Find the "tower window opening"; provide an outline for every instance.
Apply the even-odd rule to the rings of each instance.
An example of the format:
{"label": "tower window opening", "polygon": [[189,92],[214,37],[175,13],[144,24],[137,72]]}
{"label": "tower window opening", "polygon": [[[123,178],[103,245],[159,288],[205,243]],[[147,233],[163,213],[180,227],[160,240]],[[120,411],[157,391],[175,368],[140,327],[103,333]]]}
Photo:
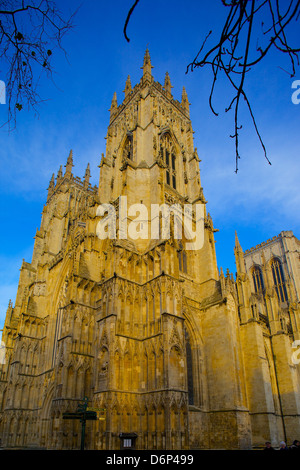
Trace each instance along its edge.
{"label": "tower window opening", "polygon": [[176,177],[176,158],[174,146],[173,142],[170,135],[168,133],[163,136],[161,146],[161,154],[164,162],[166,166],[166,183],[170,186],[176,189],[177,184]]}
{"label": "tower window opening", "polygon": [[279,259],[274,259],[271,264],[272,273],[276,292],[278,298],[280,302],[285,302],[288,300],[287,297],[287,293],[284,276],[282,265],[282,264]]}
{"label": "tower window opening", "polygon": [[132,135],[127,135],[126,141],[124,147],[123,156],[124,158],[132,160],[133,158],[133,139]]}
{"label": "tower window opening", "polygon": [[169,153],[166,149],[166,165],[169,166]]}
{"label": "tower window opening", "polygon": [[179,271],[183,272],[183,273],[187,274],[187,257],[186,253],[182,247],[177,251],[177,252],[179,267]]}
{"label": "tower window opening", "polygon": [[194,389],[193,368],[193,358],[192,349],[191,347],[189,335],[186,329],[184,327],[186,346],[186,363],[187,375],[188,395],[188,399],[189,405],[194,405]]}
{"label": "tower window opening", "polygon": [[175,190],[176,188],[176,178],[173,174],[172,179],[172,185]]}
{"label": "tower window opening", "polygon": [[175,170],[175,155],[172,154],[172,170]]}
{"label": "tower window opening", "polygon": [[264,289],[264,286],[262,272],[260,268],[261,267],[256,266],[253,270],[252,272],[252,276],[255,290],[256,293],[262,293]]}

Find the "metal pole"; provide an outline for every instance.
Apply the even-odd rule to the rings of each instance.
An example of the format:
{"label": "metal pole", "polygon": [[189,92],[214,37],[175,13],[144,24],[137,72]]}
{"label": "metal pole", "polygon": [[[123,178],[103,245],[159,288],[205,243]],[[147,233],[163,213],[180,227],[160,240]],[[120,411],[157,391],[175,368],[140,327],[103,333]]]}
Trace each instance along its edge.
{"label": "metal pole", "polygon": [[84,450],[85,440],[85,431],[86,421],[83,417],[81,421],[82,426],[81,441],[81,450]]}

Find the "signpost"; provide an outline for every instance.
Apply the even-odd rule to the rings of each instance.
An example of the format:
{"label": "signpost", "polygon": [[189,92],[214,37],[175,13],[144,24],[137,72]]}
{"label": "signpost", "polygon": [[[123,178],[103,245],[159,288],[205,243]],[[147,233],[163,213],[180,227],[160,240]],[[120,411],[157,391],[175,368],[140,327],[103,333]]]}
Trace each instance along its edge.
{"label": "signpost", "polygon": [[[97,414],[97,411],[105,411],[104,409],[88,408],[88,399],[86,396],[83,403],[78,405],[77,410],[76,412],[69,412],[63,413],[63,419],[80,420],[82,426],[81,437],[81,450],[84,450],[85,436],[86,421],[89,420],[96,420],[98,419]],[[102,417],[103,418],[98,418],[101,419],[106,419]]]}

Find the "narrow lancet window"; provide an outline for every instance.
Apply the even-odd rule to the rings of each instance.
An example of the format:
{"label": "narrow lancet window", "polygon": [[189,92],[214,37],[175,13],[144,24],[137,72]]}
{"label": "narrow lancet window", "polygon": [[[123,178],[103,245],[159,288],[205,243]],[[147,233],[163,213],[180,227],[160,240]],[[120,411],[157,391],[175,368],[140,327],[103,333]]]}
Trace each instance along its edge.
{"label": "narrow lancet window", "polygon": [[166,184],[176,189],[177,184],[176,177],[176,157],[175,150],[173,142],[169,133],[166,133],[162,138],[161,148],[161,152],[162,158],[166,166]]}
{"label": "narrow lancet window", "polygon": [[262,293],[264,289],[264,286],[262,272],[260,267],[259,266],[255,266],[252,271],[252,275],[255,291],[257,293]]}
{"label": "narrow lancet window", "polygon": [[132,135],[127,135],[126,141],[125,142],[123,154],[123,158],[132,160],[133,158],[133,140]]}
{"label": "narrow lancet window", "polygon": [[280,302],[285,302],[288,300],[287,297],[287,292],[286,288],[285,281],[282,264],[280,260],[276,258],[271,262],[271,266],[274,283],[277,296]]}

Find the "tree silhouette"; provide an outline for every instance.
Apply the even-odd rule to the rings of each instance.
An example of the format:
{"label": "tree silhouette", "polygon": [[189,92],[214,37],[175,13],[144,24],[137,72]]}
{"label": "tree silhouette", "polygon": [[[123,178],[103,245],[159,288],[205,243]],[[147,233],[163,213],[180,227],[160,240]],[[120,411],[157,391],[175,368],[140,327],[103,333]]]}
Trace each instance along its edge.
{"label": "tree silhouette", "polygon": [[[234,95],[224,112],[234,111],[234,132],[230,137],[235,140],[236,173],[238,170],[238,163],[240,158],[239,147],[239,132],[242,127],[239,122],[239,112],[241,101],[245,102],[248,109],[257,135],[263,150],[266,160],[271,164],[250,103],[245,88],[246,75],[263,60],[272,49],[276,49],[281,53],[289,58],[290,66],[289,76],[294,77],[296,69],[299,64],[299,56],[300,48],[290,44],[288,39],[289,27],[300,19],[300,0],[221,0],[222,5],[229,10],[220,35],[208,49],[207,44],[213,33],[209,30],[194,60],[187,67],[187,72],[210,65],[213,76],[209,100],[210,108],[214,114],[218,115],[213,104],[213,97],[217,81],[223,72],[233,89]],[[140,0],[136,0],[128,13],[124,27],[124,35],[128,42],[127,28],[130,17]],[[205,8],[200,6],[202,13]]]}
{"label": "tree silhouette", "polygon": [[62,46],[62,40],[64,36],[72,27],[73,14],[68,19],[64,19],[57,7],[55,2],[48,0],[0,0],[0,47],[1,73],[6,72],[6,91],[8,110],[8,119],[3,125],[8,124],[10,129],[15,127],[18,113],[25,107],[37,110],[37,106],[42,100],[38,92],[38,85],[41,74],[45,72],[48,78],[52,78],[53,70],[51,60],[55,51],[59,49],[65,52]]}

